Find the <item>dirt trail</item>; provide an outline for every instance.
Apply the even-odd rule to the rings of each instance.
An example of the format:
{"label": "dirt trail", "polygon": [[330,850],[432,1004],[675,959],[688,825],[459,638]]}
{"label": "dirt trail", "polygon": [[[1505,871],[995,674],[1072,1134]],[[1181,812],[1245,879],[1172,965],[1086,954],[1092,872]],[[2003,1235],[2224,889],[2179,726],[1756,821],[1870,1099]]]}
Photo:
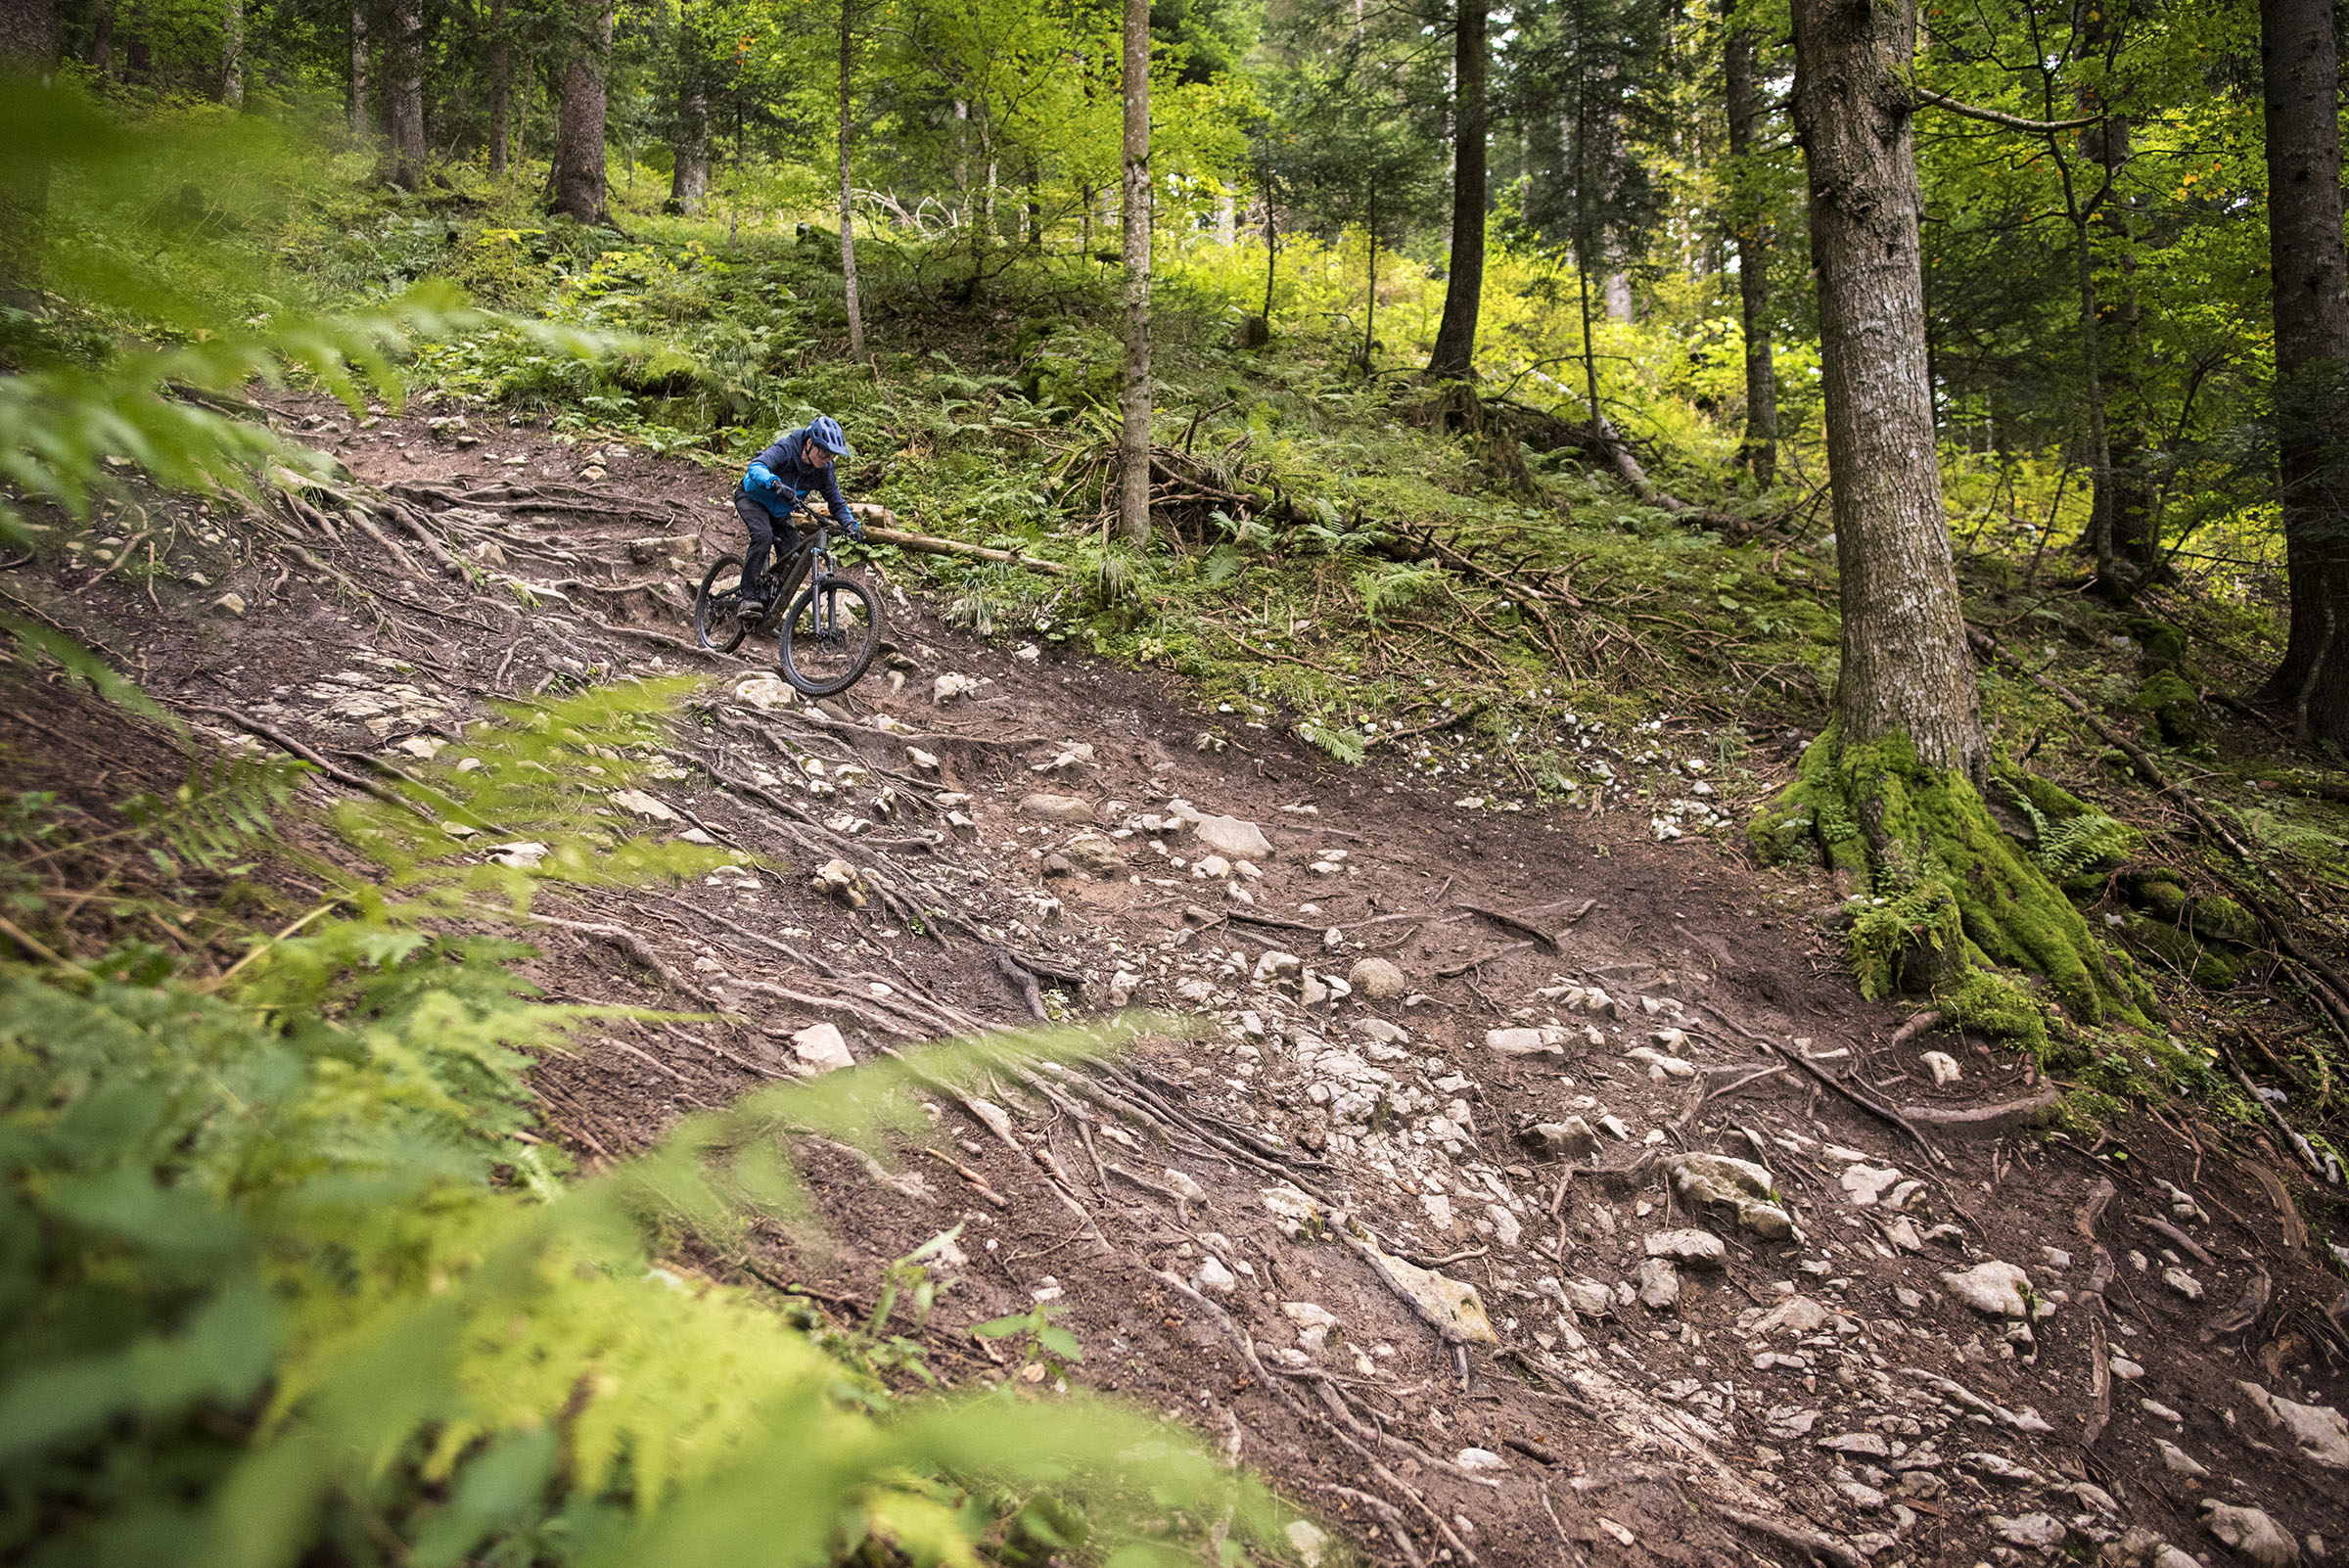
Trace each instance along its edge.
{"label": "dirt trail", "polygon": [[[427,526],[322,505],[303,549],[240,556],[192,510],[174,516],[167,600],[69,568],[16,590],[120,652],[167,702],[243,713],[336,760],[428,755],[497,699],[588,673],[715,675],[653,800],[615,808],[770,858],[684,890],[549,892],[537,908],[578,926],[546,927],[538,977],[558,997],[722,1009],[713,1026],[625,1025],[535,1073],[556,1130],[588,1161],[641,1147],[680,1116],[828,1054],[1130,1004],[1191,1020],[1113,1069],[1001,1077],[999,1104],[936,1100],[932,1139],[883,1168],[814,1143],[800,1150],[831,1233],[803,1254],[778,1232],[712,1272],[799,1282],[852,1316],[889,1261],[960,1222],[963,1259],[926,1335],[942,1373],[1033,1378],[963,1326],[1052,1300],[1084,1346],[1083,1380],[1181,1418],[1321,1514],[1377,1562],[1978,1562],[2071,1554],[2183,1567],[2164,1542],[2210,1562],[2321,1554],[2343,1530],[2339,1286],[2289,1207],[2290,1167],[2257,1134],[2131,1123],[2094,1145],[1975,1109],[2035,1105],[2047,1089],[2012,1054],[1942,1035],[1893,1040],[1905,1015],[1862,1002],[1805,912],[1832,895],[1694,839],[1656,845],[1641,815],[1475,813],[1200,706],[1182,687],[1076,657],[981,645],[893,593],[893,656],[843,700],[810,709],[751,665],[684,650],[680,587],[735,531],[707,472],[639,454],[562,447],[505,425],[428,431],[426,412],[365,430],[306,409],[359,479],[416,501]],[[438,548],[539,586],[537,609],[435,569]],[[835,855],[861,874],[861,908],[809,881]]]}

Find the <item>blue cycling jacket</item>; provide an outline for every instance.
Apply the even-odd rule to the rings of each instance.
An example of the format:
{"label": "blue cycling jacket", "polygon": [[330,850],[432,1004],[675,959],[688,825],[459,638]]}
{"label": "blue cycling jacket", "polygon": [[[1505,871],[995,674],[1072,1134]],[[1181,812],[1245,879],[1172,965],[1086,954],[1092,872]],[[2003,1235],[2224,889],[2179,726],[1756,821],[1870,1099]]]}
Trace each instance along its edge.
{"label": "blue cycling jacket", "polygon": [[808,492],[821,489],[837,525],[854,531],[857,526],[839,487],[835,464],[819,465],[804,460],[808,436],[805,427],[787,432],[751,463],[743,480],[743,489],[762,504],[773,517],[787,516]]}

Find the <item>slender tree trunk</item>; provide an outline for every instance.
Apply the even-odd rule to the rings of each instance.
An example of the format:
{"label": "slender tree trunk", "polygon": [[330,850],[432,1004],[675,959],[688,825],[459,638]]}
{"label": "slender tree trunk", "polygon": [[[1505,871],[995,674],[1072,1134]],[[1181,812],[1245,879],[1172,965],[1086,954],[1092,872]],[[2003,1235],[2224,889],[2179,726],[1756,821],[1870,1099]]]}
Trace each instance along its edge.
{"label": "slender tree trunk", "polygon": [[852,222],[852,0],[841,0],[839,23],[839,147],[840,235],[851,359],[861,362],[867,357],[860,304]]}
{"label": "slender tree trunk", "polygon": [[[2077,96],[2082,115],[2102,114],[2103,120],[2081,131],[2081,150],[2100,170],[2105,194],[2098,222],[2105,234],[2119,241],[2119,278],[2099,304],[2100,366],[2105,387],[2119,391],[2118,407],[2105,397],[2104,462],[2092,505],[2091,538],[2105,540],[2110,556],[2140,581],[2160,566],[2159,530],[2150,487],[2143,470],[2146,445],[2139,339],[2140,313],[2135,281],[2137,232],[2133,206],[2120,182],[2133,154],[2133,128],[2127,116],[2113,112],[2102,88],[2088,84]],[[2127,12],[2105,4],[2087,5],[2083,30],[2086,54],[2111,55]]]}
{"label": "slender tree trunk", "polygon": [[1584,366],[1586,374],[1586,395],[1593,434],[1603,439],[1608,434],[1599,398],[1595,361],[1588,261],[1579,243],[1575,249],[1575,266],[1577,272]]}
{"label": "slender tree trunk", "polygon": [[222,70],[221,103],[230,110],[241,110],[244,102],[244,59],[245,0],[224,0],[222,14]]}
{"label": "slender tree trunk", "polygon": [[1487,28],[1489,0],[1456,0],[1453,115],[1455,139],[1453,192],[1448,285],[1445,304],[1427,372],[1433,380],[1472,380],[1485,258],[1487,181]]}
{"label": "slender tree trunk", "polygon": [[1125,359],[1122,401],[1120,523],[1125,539],[1138,547],[1150,537],[1149,500],[1152,419],[1150,290],[1152,258],[1153,187],[1150,172],[1150,0],[1125,0],[1122,50],[1123,126],[1122,225],[1123,229]]}
{"label": "slender tree trunk", "polygon": [[1757,191],[1753,155],[1763,127],[1763,110],[1755,73],[1755,42],[1751,28],[1729,22],[1733,6],[1725,5],[1725,54],[1732,238],[1738,268],[1746,392],[1746,425],[1739,460],[1765,489],[1774,482],[1778,421],[1772,336],[1770,328],[1770,250],[1765,204]]}
{"label": "slender tree trunk", "polygon": [[582,0],[576,10],[564,75],[553,166],[550,172],[553,209],[586,223],[609,223],[606,161],[607,70],[613,30],[613,0]]}
{"label": "slender tree trunk", "polygon": [[102,77],[112,78],[115,73],[114,38],[115,23],[115,0],[99,0],[94,9],[89,63],[94,72]]}
{"label": "slender tree trunk", "polygon": [[953,116],[955,120],[956,156],[954,167],[954,177],[957,195],[957,222],[967,221],[969,213],[968,102],[959,98],[953,101]]}
{"label": "slender tree trunk", "polygon": [[508,0],[492,0],[490,19],[489,60],[490,87],[487,167],[492,177],[502,177],[508,170],[510,158],[512,78],[512,47],[508,22]]}
{"label": "slender tree trunk", "polygon": [[2262,694],[2294,707],[2301,737],[2349,748],[2349,480],[2343,442],[2349,436],[2349,258],[2344,257],[2342,166],[2337,118],[2338,58],[2331,0],[2262,0],[2262,44],[2280,488],[2287,558],[2290,623],[2286,651]]}
{"label": "slender tree trunk", "polygon": [[681,7],[674,63],[678,74],[677,136],[672,148],[672,187],[665,208],[671,212],[689,215],[699,211],[707,194],[710,176],[710,149],[707,79],[704,68],[704,42],[691,4]]}
{"label": "slender tree trunk", "polygon": [[1276,279],[1277,248],[1276,210],[1271,180],[1267,177],[1264,183],[1265,232],[1267,253],[1264,305],[1262,315],[1267,334]]}
{"label": "slender tree trunk", "polygon": [[1379,246],[1377,224],[1378,210],[1377,188],[1374,184],[1368,193],[1366,230],[1368,257],[1366,272],[1366,303],[1363,341],[1360,358],[1361,369],[1366,376],[1370,372],[1375,345],[1374,329],[1377,299],[1378,261]]}
{"label": "slender tree trunk", "polygon": [[1953,557],[1944,516],[1926,360],[1917,180],[1909,83],[1915,30],[1915,0],[1795,0],[1792,10],[1797,61],[1793,120],[1806,157],[1813,254],[1818,281],[1824,427],[1840,574],[1842,665],[1833,707],[1845,747],[1905,733],[1924,765],[1983,778],[1989,759],[1973,668],[1965,643]]}
{"label": "slender tree trunk", "polygon": [[392,0],[390,19],[392,30],[387,60],[389,86],[387,109],[387,177],[392,183],[410,190],[422,188],[426,156],[422,86],[423,0]]}
{"label": "slender tree trunk", "polygon": [[362,141],[370,137],[372,126],[368,101],[368,75],[367,14],[364,0],[352,0],[348,15],[348,122],[352,139]]}

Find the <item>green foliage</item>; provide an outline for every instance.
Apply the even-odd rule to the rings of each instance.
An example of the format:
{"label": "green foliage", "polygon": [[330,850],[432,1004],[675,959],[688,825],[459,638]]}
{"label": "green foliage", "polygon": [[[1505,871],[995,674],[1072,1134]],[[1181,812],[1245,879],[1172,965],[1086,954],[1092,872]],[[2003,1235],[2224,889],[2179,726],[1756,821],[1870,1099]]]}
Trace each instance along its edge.
{"label": "green foliage", "polygon": [[[155,949],[123,949],[82,969],[0,964],[0,1551],[119,1563],[283,1565],[330,1550],[351,1562],[828,1563],[869,1542],[927,1562],[1061,1547],[1172,1562],[1180,1545],[1137,1525],[1176,1507],[1269,1548],[1288,1513],[1156,1420],[1015,1385],[949,1398],[894,1393],[926,1380],[918,1341],[884,1333],[899,1306],[927,1316],[949,1232],[892,1267],[881,1305],[858,1335],[816,1334],[767,1301],[675,1262],[678,1247],[726,1268],[757,1219],[794,1222],[804,1211],[786,1138],[811,1130],[864,1145],[923,1123],[918,1095],[1020,1061],[1074,1062],[1121,1043],[1120,1032],[1001,1036],[761,1091],[682,1124],[656,1149],[579,1182],[530,1130],[530,1060],[596,1020],[598,1010],[546,1004],[508,967],[526,948],[461,930],[497,917],[478,875],[395,807],[380,806],[345,826],[433,896],[400,903],[353,881],[217,983],[185,979]],[[672,689],[600,689],[475,730],[471,769],[439,772],[466,808],[553,841],[610,832],[592,802],[628,778]],[[186,854],[234,855],[282,810],[288,772],[230,768],[200,774],[174,799],[137,803],[132,834]],[[678,867],[630,841],[553,874],[648,879]],[[34,853],[50,839],[34,798],[0,825],[0,850]],[[1027,1331],[1059,1366],[1082,1352],[1041,1315]],[[502,891],[524,901],[530,873],[511,870]]]}
{"label": "green foliage", "polygon": [[[1804,819],[1827,865],[1852,877],[1882,904],[1874,919],[1864,916],[1854,930],[1854,959],[1870,993],[1884,994],[1904,980],[1902,943],[1947,954],[1952,963],[1995,963],[2045,976],[2081,1023],[2098,1023],[2109,1017],[2142,1025],[2149,996],[2126,975],[2042,867],[1993,824],[1981,798],[1965,777],[1924,767],[1905,735],[1847,747],[1832,724],[1806,752],[1798,779],[1755,823],[1756,844],[1779,854],[1799,843]],[[1958,913],[1963,951],[1953,952],[1946,912],[1953,903]]]}
{"label": "green foliage", "polygon": [[128,822],[161,840],[157,854],[165,850],[183,861],[211,872],[250,854],[270,832],[273,815],[287,805],[309,765],[231,758],[202,767],[169,798],[142,794],[123,803],[121,809]]}

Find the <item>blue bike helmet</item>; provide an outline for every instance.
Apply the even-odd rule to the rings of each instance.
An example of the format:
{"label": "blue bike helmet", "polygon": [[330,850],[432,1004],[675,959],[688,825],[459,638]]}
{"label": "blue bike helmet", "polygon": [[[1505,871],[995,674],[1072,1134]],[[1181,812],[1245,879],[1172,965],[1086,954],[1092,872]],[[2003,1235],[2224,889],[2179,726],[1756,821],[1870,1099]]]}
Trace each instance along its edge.
{"label": "blue bike helmet", "polygon": [[837,457],[851,455],[851,449],[839,422],[827,415],[818,415],[807,427],[807,435],[827,451]]}

